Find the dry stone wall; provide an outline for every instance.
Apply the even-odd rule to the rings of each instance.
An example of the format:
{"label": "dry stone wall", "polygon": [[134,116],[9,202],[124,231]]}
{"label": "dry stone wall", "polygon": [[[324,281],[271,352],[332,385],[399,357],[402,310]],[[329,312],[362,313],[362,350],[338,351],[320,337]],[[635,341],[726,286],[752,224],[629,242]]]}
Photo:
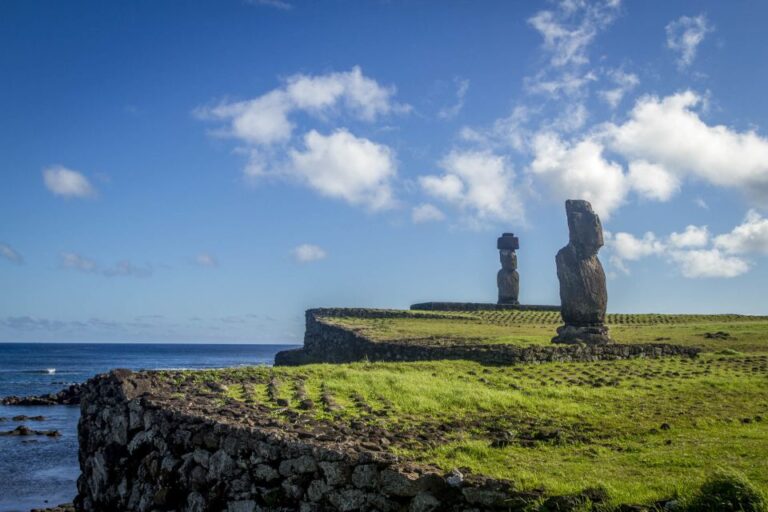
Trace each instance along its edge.
{"label": "dry stone wall", "polygon": [[696,357],[699,352],[698,348],[666,344],[630,344],[584,345],[533,345],[525,347],[499,344],[491,345],[448,345],[434,346],[403,342],[383,342],[373,341],[354,331],[328,322],[325,318],[343,316],[359,316],[380,318],[384,315],[407,315],[408,312],[373,310],[314,309],[306,311],[306,328],[303,348],[279,352],[275,359],[275,365],[296,365],[312,363],[337,363],[367,360],[374,361],[472,360],[486,364],[508,364],[608,360],[613,360],[645,357],[654,358],[669,356]]}
{"label": "dry stone wall", "polygon": [[380,511],[403,512],[516,510],[540,496],[535,494],[514,492],[509,482],[465,475],[457,471],[445,475],[433,468],[403,464],[392,454],[345,443],[325,443],[304,432],[285,428],[252,427],[238,422],[236,411],[228,411],[225,406],[211,404],[211,415],[192,414],[182,406],[170,406],[156,388],[150,373],[131,373],[125,369],[92,378],[86,385],[82,397],[79,430],[81,474],[74,508],[78,511],[116,511],[129,512],[170,511],[196,512],[211,511],[245,512],[264,511]]}

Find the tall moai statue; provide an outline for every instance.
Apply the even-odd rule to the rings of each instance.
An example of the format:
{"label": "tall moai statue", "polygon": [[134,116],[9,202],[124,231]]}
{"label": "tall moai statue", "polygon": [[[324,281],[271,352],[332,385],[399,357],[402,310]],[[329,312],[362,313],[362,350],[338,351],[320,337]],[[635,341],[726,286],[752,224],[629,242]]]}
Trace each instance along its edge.
{"label": "tall moai statue", "polygon": [[593,212],[591,204],[584,200],[566,200],[566,209],[569,231],[569,243],[556,254],[557,275],[560,283],[561,313],[565,325],[557,329],[557,336],[551,340],[555,343],[570,343],[603,344],[611,342],[605,322],[607,302],[607,292],[605,274],[597,255],[598,251],[604,245],[602,227],[598,215]]}
{"label": "tall moai statue", "polygon": [[519,275],[517,269],[517,256],[515,251],[519,248],[519,239],[511,233],[505,233],[497,239],[497,247],[500,252],[500,259],[502,268],[497,275],[498,297],[498,304],[510,304],[515,305],[519,304]]}

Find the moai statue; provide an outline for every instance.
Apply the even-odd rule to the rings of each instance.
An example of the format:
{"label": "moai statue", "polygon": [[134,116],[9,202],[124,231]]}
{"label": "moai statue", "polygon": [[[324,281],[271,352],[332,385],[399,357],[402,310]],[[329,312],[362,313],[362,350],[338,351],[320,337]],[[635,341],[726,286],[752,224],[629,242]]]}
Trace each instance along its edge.
{"label": "moai statue", "polygon": [[519,304],[518,298],[519,294],[519,275],[517,271],[517,256],[515,252],[519,247],[519,239],[511,233],[504,233],[497,241],[497,247],[500,252],[500,259],[502,268],[497,275],[498,297],[498,304],[510,304],[515,305]]}
{"label": "moai statue", "polygon": [[607,294],[605,274],[597,254],[604,243],[601,223],[598,216],[593,211],[590,203],[583,200],[566,200],[566,209],[569,231],[569,243],[556,254],[557,275],[560,283],[561,313],[565,325],[557,329],[558,335],[551,340],[555,343],[570,343],[603,344],[613,342],[608,335],[608,328],[604,325],[607,303]]}

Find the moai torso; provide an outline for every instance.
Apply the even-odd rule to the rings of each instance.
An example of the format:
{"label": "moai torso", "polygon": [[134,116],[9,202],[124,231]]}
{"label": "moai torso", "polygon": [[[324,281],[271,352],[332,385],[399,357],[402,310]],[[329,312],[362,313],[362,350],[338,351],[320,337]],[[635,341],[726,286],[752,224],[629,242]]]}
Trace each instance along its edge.
{"label": "moai torso", "polygon": [[517,256],[515,250],[519,248],[519,240],[511,233],[505,233],[502,237],[498,238],[497,247],[500,252],[500,258],[502,269],[497,273],[498,301],[499,304],[519,304],[519,274],[517,270]]}

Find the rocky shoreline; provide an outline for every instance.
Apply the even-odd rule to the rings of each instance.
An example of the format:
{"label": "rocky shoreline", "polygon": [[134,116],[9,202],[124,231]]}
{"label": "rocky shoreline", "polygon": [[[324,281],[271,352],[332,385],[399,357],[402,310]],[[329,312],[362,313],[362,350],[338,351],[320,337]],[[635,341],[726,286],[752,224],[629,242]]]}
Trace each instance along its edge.
{"label": "rocky shoreline", "polygon": [[0,405],[11,406],[37,406],[60,405],[78,405],[80,402],[80,398],[82,391],[82,384],[73,384],[56,393],[52,393],[44,395],[35,395],[23,397],[15,396],[8,396],[0,399]]}

